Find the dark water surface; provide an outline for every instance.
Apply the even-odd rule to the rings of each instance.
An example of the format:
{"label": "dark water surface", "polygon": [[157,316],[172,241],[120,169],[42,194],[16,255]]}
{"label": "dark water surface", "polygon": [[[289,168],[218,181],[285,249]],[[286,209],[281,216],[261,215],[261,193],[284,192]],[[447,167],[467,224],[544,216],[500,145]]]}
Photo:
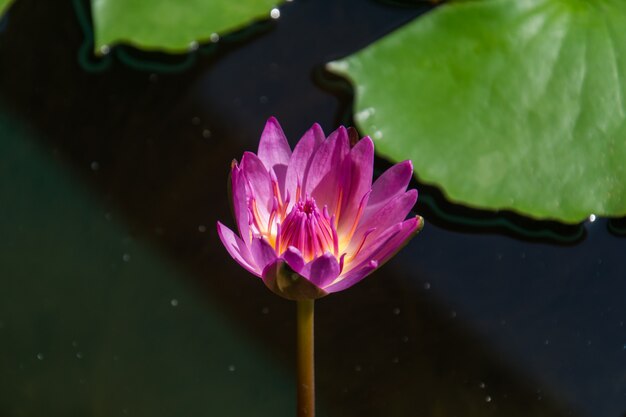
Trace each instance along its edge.
{"label": "dark water surface", "polygon": [[[294,416],[295,305],[275,296],[230,259],[214,232],[217,218],[232,225],[226,194],[229,163],[247,150],[255,150],[265,119],[277,115],[292,144],[316,120],[328,132],[349,118],[351,95],[347,85],[323,72],[323,63],[349,54],[427,10],[427,6],[403,7],[363,0],[296,1],[282,7],[279,21],[262,23],[184,57],[169,57],[116,47],[103,60],[84,54],[90,39],[80,15],[85,3],[18,0],[0,27],[0,416]],[[471,211],[445,203],[436,189],[418,185],[422,194],[416,211],[426,216],[426,228],[397,257],[359,285],[317,302],[317,373],[320,416],[547,416],[622,417],[626,411],[626,239],[610,232],[606,219],[569,227],[519,218],[512,214]],[[389,164],[377,161],[379,171]]]}

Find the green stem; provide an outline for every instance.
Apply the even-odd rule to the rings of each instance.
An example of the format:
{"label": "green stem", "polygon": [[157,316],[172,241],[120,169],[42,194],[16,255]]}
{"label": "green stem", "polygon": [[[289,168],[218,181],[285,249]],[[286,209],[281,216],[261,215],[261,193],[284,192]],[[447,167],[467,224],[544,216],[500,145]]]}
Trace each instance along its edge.
{"label": "green stem", "polygon": [[314,345],[314,300],[299,300],[297,303],[297,373],[298,377],[297,386],[297,417],[315,417],[315,411]]}

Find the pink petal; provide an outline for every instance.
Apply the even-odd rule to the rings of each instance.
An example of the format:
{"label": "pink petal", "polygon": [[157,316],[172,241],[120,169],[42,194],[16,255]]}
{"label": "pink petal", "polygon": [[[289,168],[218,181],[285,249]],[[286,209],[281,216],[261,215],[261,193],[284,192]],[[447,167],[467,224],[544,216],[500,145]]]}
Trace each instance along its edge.
{"label": "pink petal", "polygon": [[340,274],[340,267],[338,261],[332,254],[327,252],[327,253],[311,261],[303,267],[300,273],[303,276],[316,286],[323,289],[325,285],[330,283]]}
{"label": "pink petal", "polygon": [[354,250],[360,245],[362,238],[367,231],[373,228],[377,229],[367,238],[370,242],[378,239],[381,234],[390,227],[403,221],[415,204],[417,199],[417,190],[413,189],[398,195],[387,201],[387,203],[374,213],[369,213],[369,216],[364,215],[361,220],[355,233],[349,245],[349,251]]}
{"label": "pink petal", "polygon": [[415,235],[421,231],[424,225],[424,219],[420,216],[415,216],[415,217],[405,220],[401,225],[400,231],[390,240],[385,245],[381,246],[377,252],[373,255],[378,264],[379,267],[383,265],[408,243]]}
{"label": "pink petal", "polygon": [[338,224],[338,231],[340,235],[349,233],[353,225],[361,204],[364,196],[370,191],[372,185],[372,181],[374,157],[374,145],[372,141],[369,137],[364,137],[352,148],[348,157],[350,162],[350,170],[344,185],[344,190],[349,190],[344,195],[344,200]]}
{"label": "pink petal", "polygon": [[249,245],[251,236],[249,228],[249,216],[248,212],[245,180],[240,167],[234,162],[231,169],[231,188],[234,214],[240,236]]}
{"label": "pink petal", "polygon": [[371,260],[360,267],[349,272],[343,276],[336,282],[332,284],[325,288],[325,292],[332,293],[344,290],[354,285],[378,268],[379,265],[377,261]]}
{"label": "pink petal", "polygon": [[387,170],[374,182],[365,213],[365,217],[378,210],[390,200],[399,194],[404,193],[412,177],[413,169],[411,161],[407,160],[393,166]]}
{"label": "pink petal", "polygon": [[289,246],[285,252],[281,256],[289,266],[292,269],[296,272],[300,273],[305,265],[305,262],[301,253],[298,249],[293,246]]}
{"label": "pink petal", "polygon": [[316,153],[313,155],[310,167],[303,191],[309,194],[316,200],[318,207],[322,208],[327,205],[331,215],[337,211],[341,203],[340,197],[343,192],[341,188],[343,178],[346,174],[346,157],[350,152],[349,139],[346,130],[342,125],[326,139],[319,147]]}
{"label": "pink petal", "polygon": [[258,149],[258,156],[268,171],[273,170],[276,175],[280,189],[283,190],[285,186],[285,180],[287,168],[291,157],[291,150],[286,137],[279,123],[276,118],[270,117],[266,123],[263,133],[262,133]]}
{"label": "pink petal", "polygon": [[346,275],[351,271],[359,269],[363,267],[372,260],[377,261],[379,267],[404,246],[423,226],[423,219],[418,216],[408,219],[389,228],[379,235],[377,239],[368,241],[354,259],[350,259],[344,269]]}
{"label": "pink petal", "polygon": [[286,182],[285,189],[289,194],[292,203],[295,203],[296,189],[299,180],[301,188],[305,184],[312,161],[312,157],[325,138],[324,133],[320,125],[316,123],[305,133],[295,147],[290,159],[286,175]]}
{"label": "pink petal", "polygon": [[250,251],[258,270],[263,271],[265,267],[272,263],[277,257],[274,249],[266,240],[262,238],[254,237],[251,242]]}
{"label": "pink petal", "polygon": [[247,181],[248,189],[247,195],[255,199],[257,208],[260,218],[263,227],[267,227],[267,223],[269,219],[269,215],[273,204],[273,199],[274,195],[270,176],[266,168],[260,159],[254,154],[250,152],[245,152],[242,158],[241,167],[244,175]]}
{"label": "pink petal", "polygon": [[256,268],[255,263],[251,254],[243,241],[237,236],[236,236],[232,230],[222,224],[218,220],[217,225],[217,230],[221,241],[231,256],[242,266],[250,272],[260,277],[261,275],[261,269]]}

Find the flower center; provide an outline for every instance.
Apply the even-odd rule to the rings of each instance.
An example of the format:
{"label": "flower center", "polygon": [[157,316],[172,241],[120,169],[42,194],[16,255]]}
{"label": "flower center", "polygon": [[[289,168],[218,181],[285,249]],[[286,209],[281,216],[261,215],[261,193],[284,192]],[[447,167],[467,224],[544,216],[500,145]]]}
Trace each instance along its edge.
{"label": "flower center", "polygon": [[332,252],[336,257],[338,253],[338,238],[336,229],[334,225],[334,219],[330,217],[326,206],[323,211],[319,210],[313,198],[309,197],[296,203],[280,225],[277,232],[276,247],[277,254],[282,254],[289,246],[293,246],[300,250],[304,258],[307,262],[327,252]]}

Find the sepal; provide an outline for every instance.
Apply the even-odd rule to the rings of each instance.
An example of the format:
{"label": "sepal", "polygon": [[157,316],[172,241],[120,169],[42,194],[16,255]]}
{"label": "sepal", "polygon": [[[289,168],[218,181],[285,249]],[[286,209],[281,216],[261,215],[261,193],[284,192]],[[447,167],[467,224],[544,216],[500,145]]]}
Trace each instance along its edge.
{"label": "sepal", "polygon": [[276,261],[265,268],[262,275],[265,285],[274,293],[284,298],[291,300],[296,300],[317,299],[326,296],[328,293],[315,285],[289,267],[285,261],[281,259],[277,259]]}

